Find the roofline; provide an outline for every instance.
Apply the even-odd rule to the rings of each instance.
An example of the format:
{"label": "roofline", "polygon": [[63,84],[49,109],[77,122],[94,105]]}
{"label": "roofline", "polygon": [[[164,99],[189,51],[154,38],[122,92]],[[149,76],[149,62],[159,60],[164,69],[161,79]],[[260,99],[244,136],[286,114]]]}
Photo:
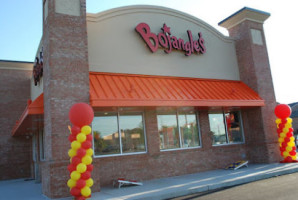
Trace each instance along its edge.
{"label": "roofline", "polygon": [[5,62],[18,63],[25,63],[32,64],[35,62],[26,61],[22,61],[8,60],[1,60],[0,58],[0,62]]}
{"label": "roofline", "polygon": [[218,23],[218,25],[221,25],[223,23],[236,15],[245,10],[247,10],[260,13],[266,15],[270,16],[271,14],[267,12],[251,8],[247,7],[243,7],[243,8],[231,15]]}

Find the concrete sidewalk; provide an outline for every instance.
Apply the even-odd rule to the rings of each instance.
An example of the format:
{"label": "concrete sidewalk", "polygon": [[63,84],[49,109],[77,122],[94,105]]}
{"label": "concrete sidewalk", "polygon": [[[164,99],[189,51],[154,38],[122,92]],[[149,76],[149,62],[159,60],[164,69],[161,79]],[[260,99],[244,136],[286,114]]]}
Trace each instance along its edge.
{"label": "concrete sidewalk", "polygon": [[[135,200],[137,199],[142,200],[158,200],[176,197],[190,194],[228,187],[276,176],[298,172],[298,163],[282,164],[277,163],[275,164],[249,164],[247,169],[246,167],[236,170],[216,170],[181,176],[144,181],[142,186],[136,186],[117,188],[101,188],[101,192],[97,193],[93,193],[91,199],[96,200],[122,200],[126,199]],[[0,190],[1,198],[8,199],[28,199],[32,200],[43,199],[49,199],[41,194],[41,184],[35,184],[34,181],[12,180],[10,181],[0,181]],[[59,200],[69,200],[73,198],[63,198]]]}

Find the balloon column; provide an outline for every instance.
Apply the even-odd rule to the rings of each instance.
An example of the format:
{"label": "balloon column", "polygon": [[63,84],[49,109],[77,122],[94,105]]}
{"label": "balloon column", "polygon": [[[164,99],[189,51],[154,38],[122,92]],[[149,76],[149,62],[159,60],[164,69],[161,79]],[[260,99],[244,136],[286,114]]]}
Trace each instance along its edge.
{"label": "balloon column", "polygon": [[71,143],[71,149],[67,152],[70,158],[70,164],[68,165],[68,169],[70,173],[70,178],[67,183],[70,190],[71,195],[75,197],[76,200],[84,200],[91,197],[91,191],[90,187],[93,185],[93,181],[91,177],[91,173],[93,169],[92,160],[93,151],[91,147],[92,147],[92,140],[91,127],[88,125],[92,122],[94,115],[92,108],[88,104],[84,103],[78,103],[73,105],[70,109],[69,114],[69,119],[73,125],[71,128],[71,133],[68,138]]}
{"label": "balloon column", "polygon": [[279,142],[281,155],[284,159],[281,163],[297,162],[296,149],[294,141],[295,140],[293,135],[292,120],[293,119],[289,118],[291,114],[291,109],[288,105],[284,104],[280,104],[276,106],[275,110],[275,114],[278,118],[277,120],[276,118],[277,130],[279,138],[278,140]]}

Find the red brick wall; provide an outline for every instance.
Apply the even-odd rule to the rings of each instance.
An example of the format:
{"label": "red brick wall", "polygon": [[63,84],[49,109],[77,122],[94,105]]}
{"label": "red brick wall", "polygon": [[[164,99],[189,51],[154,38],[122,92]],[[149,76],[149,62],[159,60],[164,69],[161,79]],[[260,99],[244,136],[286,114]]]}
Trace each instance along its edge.
{"label": "red brick wall", "polygon": [[32,71],[24,70],[16,70],[0,69],[0,137],[1,135],[0,144],[0,180],[6,179],[25,178],[30,177],[31,173],[30,164],[29,160],[31,160],[31,138],[25,138],[24,136],[16,137],[12,137],[11,133],[14,126],[16,122],[20,117],[26,107],[27,101],[30,97],[30,78],[32,74]]}
{"label": "red brick wall", "polygon": [[[263,107],[250,109],[246,113],[246,117],[245,124],[249,124],[250,127],[246,129],[249,139],[247,143],[249,150],[250,159],[255,162],[276,162],[280,160],[278,138],[276,132],[276,128],[274,110],[276,103],[269,62],[265,38],[262,24],[246,20],[228,30],[231,37],[235,38],[236,50],[240,75],[240,79],[260,95],[261,98],[265,100],[265,106]],[[253,44],[250,29],[255,29],[261,31],[263,41],[264,45]]]}
{"label": "red brick wall", "polygon": [[201,130],[202,148],[159,152],[159,136],[158,132],[156,112],[151,109],[147,109],[145,113],[145,120],[147,143],[148,153],[136,155],[129,155],[99,158],[94,158],[94,169],[92,176],[95,182],[93,188],[97,190],[101,186],[112,186],[112,181],[120,177],[137,180],[145,180],[157,178],[175,176],[226,167],[227,165],[240,159],[244,159],[246,152],[245,144],[219,146],[213,147],[209,126],[208,111],[201,111],[199,115],[199,121]]}
{"label": "red brick wall", "polygon": [[69,163],[69,158],[67,153],[70,146],[68,139],[69,131],[67,127],[70,123],[68,117],[68,113],[70,108],[74,103],[83,102],[89,103],[89,74],[87,44],[86,17],[86,5],[85,0],[80,0],[80,16],[73,16],[65,14],[60,14],[55,12],[55,5],[56,1],[47,0],[48,6],[48,14],[47,19],[44,19],[43,32],[44,72],[44,127],[45,147],[46,151],[45,156],[45,160],[42,165],[42,188],[45,195],[51,198],[56,198],[70,195],[69,190],[66,184],[69,177],[67,167]]}

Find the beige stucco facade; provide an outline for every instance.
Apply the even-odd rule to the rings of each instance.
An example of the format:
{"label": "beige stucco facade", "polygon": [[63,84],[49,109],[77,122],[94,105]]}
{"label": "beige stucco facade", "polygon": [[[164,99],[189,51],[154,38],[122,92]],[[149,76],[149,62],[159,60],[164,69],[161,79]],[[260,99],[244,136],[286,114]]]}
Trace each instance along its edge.
{"label": "beige stucco facade", "polygon": [[[200,20],[187,14],[174,10],[168,8],[152,6],[130,6],[115,9],[100,13],[87,15],[88,51],[89,65],[90,71],[137,74],[174,76],[234,80],[239,80],[239,73],[235,49],[235,45],[233,40],[223,35],[211,26]],[[136,26],[143,22],[149,25],[152,33],[159,34],[164,23],[171,28],[171,35],[188,41],[187,30],[191,30],[195,41],[198,39],[198,33],[201,31],[206,49],[206,54],[193,54],[189,56],[185,56],[183,51],[175,50],[168,55],[161,48],[155,53],[151,52],[141,37],[135,30]]]}

